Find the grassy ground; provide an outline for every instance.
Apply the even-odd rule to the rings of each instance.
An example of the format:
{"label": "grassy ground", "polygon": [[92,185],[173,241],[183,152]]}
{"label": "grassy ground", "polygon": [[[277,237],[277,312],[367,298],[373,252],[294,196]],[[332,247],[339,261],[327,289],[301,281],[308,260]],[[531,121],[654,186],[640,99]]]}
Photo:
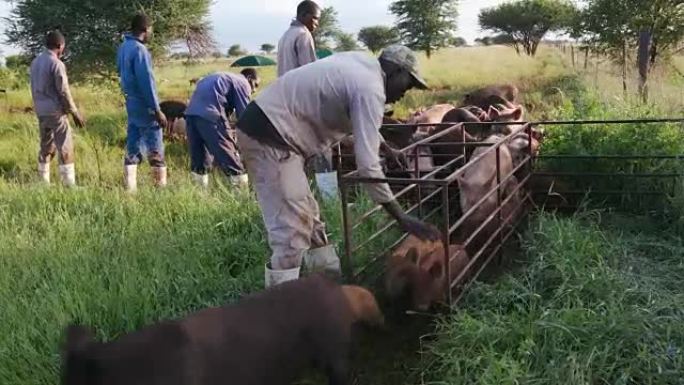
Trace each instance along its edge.
{"label": "grassy ground", "polygon": [[669,232],[648,218],[625,217],[596,212],[582,214],[569,219],[547,214],[536,219],[525,238],[525,253],[521,268],[491,284],[479,284],[470,292],[458,313],[441,319],[433,342],[429,347],[423,372],[425,383],[444,384],[681,384],[684,367],[684,290],[680,282],[684,267],[684,247],[680,236]]}
{"label": "grassy ground", "polygon": [[[522,242],[522,254],[517,261],[518,268],[493,282],[479,284],[467,295],[458,312],[440,319],[437,330],[425,348],[421,370],[421,383],[436,384],[681,384],[684,371],[684,312],[684,290],[680,284],[684,258],[681,228],[681,177],[659,179],[649,178],[600,177],[589,180],[562,180],[557,188],[566,188],[665,192],[668,196],[650,197],[625,195],[610,197],[591,195],[579,204],[586,207],[614,207],[634,214],[619,214],[607,209],[584,211],[572,218],[545,212],[533,220]],[[547,127],[548,138],[541,155],[681,155],[684,138],[679,124],[642,124],[604,125],[560,126]],[[650,104],[638,105],[632,97],[607,96],[606,89],[595,90],[593,74],[578,72],[561,82],[565,97],[561,103],[545,112],[551,118],[574,119],[614,119],[682,116],[676,95],[656,91]],[[562,160],[543,160],[537,165],[547,170],[574,172],[673,173],[681,176],[684,169],[678,160]],[[616,80],[604,73],[599,81],[608,84]],[[671,84],[656,83],[656,90],[672,89]]]}
{"label": "grassy ground", "polygon": [[[200,192],[189,184],[187,153],[181,144],[168,144],[170,187],[157,192],[143,179],[140,193],[133,198],[123,193],[121,179],[125,120],[121,97],[115,83],[75,87],[75,98],[89,119],[88,128],[76,132],[78,182],[84,187],[74,191],[42,187],[35,182],[34,172],[38,145],[35,117],[17,111],[31,104],[26,88],[9,91],[0,129],[0,308],[3,315],[0,325],[0,385],[53,384],[57,381],[60,332],[67,322],[80,321],[96,327],[99,336],[106,340],[159,319],[180,316],[196,308],[228,302],[262,286],[262,265],[268,254],[259,211],[251,193],[228,191],[216,177],[209,192]],[[502,286],[481,286],[471,295],[461,313],[451,319],[444,319],[425,360],[432,363],[423,378],[439,383],[477,382],[478,377],[507,380],[526,368],[507,350],[519,340],[493,345],[483,311],[501,312],[500,331],[522,317],[515,312],[514,290],[506,289],[506,283],[532,273],[549,291],[556,281],[544,275],[563,268],[567,242],[563,231],[582,227],[586,219],[564,220],[546,216],[540,220],[543,237],[529,236],[528,262],[531,267],[545,257],[542,240],[553,245],[563,242],[547,270],[531,269],[503,279]],[[456,101],[471,88],[489,83],[508,81],[520,84],[531,116],[540,118],[582,115],[585,108],[603,109],[605,105],[590,96],[559,53],[548,49],[535,59],[519,57],[510,49],[496,47],[446,50],[422,62],[427,79],[437,89],[427,92],[411,92],[396,108],[400,115],[433,102]],[[412,336],[425,332],[424,325],[407,330],[401,322],[392,332],[403,334],[407,339],[368,338],[358,360],[359,383],[418,383],[418,346]],[[187,98],[190,78],[227,67],[227,62],[215,61],[193,67],[175,63],[157,69],[162,98]],[[563,351],[586,359],[579,343],[569,339],[562,349],[534,350],[537,365],[528,377],[516,376],[520,383],[526,378],[548,378],[549,383],[564,371],[551,372],[551,364],[541,366],[545,354],[559,361]],[[324,208],[333,240],[341,242],[339,205]],[[672,237],[652,241],[668,244],[664,273],[677,274]],[[482,333],[467,328],[464,337],[470,345],[453,344],[465,325],[460,316],[481,321]],[[628,349],[624,355],[602,353],[603,362],[621,367],[633,363]],[[599,314],[591,320],[612,320],[602,313],[600,301],[588,297],[587,310]],[[642,330],[625,320],[614,332],[627,338]],[[552,325],[529,323],[527,332],[549,333]],[[592,237],[619,236],[611,229],[603,230],[590,225]],[[609,315],[645,317],[634,308],[626,307]],[[568,137],[548,147],[560,152],[578,138]],[[481,347],[483,360],[478,365],[465,346]],[[477,304],[480,295],[495,307],[509,300],[510,306],[486,308]],[[652,340],[667,345],[662,329],[656,329]],[[667,371],[672,368],[657,360],[658,350],[647,358]],[[274,78],[273,68],[261,72],[266,84]],[[564,99],[554,96],[556,87],[568,94]],[[612,258],[619,249],[609,249],[604,256]],[[596,287],[587,294],[605,297]],[[593,323],[587,332],[604,332]],[[682,336],[675,331],[670,334],[674,342]],[[541,301],[535,311],[551,305]],[[610,272],[616,266],[610,265],[599,272]],[[590,236],[579,232],[572,240]],[[612,346],[606,335],[603,348]],[[577,299],[586,292],[571,292]],[[590,265],[585,272],[599,273]],[[609,366],[599,373],[612,373]],[[392,348],[377,347],[388,342]],[[641,248],[644,256],[653,256]]]}

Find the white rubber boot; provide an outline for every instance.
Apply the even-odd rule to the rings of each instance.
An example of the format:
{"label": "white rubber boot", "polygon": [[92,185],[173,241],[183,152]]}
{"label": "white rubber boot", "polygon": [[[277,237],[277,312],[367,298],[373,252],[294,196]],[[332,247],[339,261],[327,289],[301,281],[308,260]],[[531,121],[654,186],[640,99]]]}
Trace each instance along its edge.
{"label": "white rubber boot", "polygon": [[194,183],[200,187],[204,188],[204,189],[208,188],[209,184],[209,176],[210,175],[206,174],[203,175],[192,172],[191,175],[193,182]]}
{"label": "white rubber boot", "polygon": [[38,174],[41,182],[48,184],[50,183],[50,164],[48,163],[39,163],[38,166]]}
{"label": "white rubber boot", "polygon": [[249,183],[248,175],[246,174],[240,174],[242,175],[230,176],[228,179],[231,186],[236,187],[247,187]]}
{"label": "white rubber boot", "polygon": [[341,266],[340,259],[333,245],[330,244],[323,247],[308,250],[303,254],[304,264],[308,273],[323,273],[332,278],[337,279],[341,277]]}
{"label": "white rubber boot", "polygon": [[152,172],[153,176],[154,184],[157,187],[165,187],[167,184],[167,168],[165,167],[152,167]]}
{"label": "white rubber boot", "polygon": [[137,191],[137,165],[124,165],[124,183],[126,191],[133,193]]}
{"label": "white rubber boot", "polygon": [[337,171],[331,171],[333,172],[317,173],[315,175],[316,181],[318,188],[321,193],[322,197],[326,200],[332,200],[337,198],[339,190],[338,186]]}
{"label": "white rubber boot", "polygon": [[265,266],[265,288],[269,288],[278,285],[282,283],[299,279],[301,267],[285,270],[271,270],[271,264],[268,262]]}
{"label": "white rubber boot", "polygon": [[76,186],[75,171],[75,166],[72,162],[71,164],[61,165],[59,167],[59,172],[61,180],[63,185],[70,188]]}

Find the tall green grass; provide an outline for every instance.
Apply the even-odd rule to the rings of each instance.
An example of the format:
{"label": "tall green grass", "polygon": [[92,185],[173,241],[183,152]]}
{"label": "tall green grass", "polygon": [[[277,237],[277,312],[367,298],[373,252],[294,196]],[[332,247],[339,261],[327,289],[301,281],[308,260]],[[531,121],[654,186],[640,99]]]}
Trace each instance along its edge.
{"label": "tall green grass", "polygon": [[663,234],[662,229],[645,219],[624,218],[619,221],[610,215],[602,221],[588,212],[568,219],[546,214],[536,219],[524,239],[525,258],[520,269],[501,278],[496,283],[479,283],[469,293],[457,314],[442,318],[432,342],[427,345],[423,375],[426,384],[680,384],[684,367],[684,292],[680,282],[684,267],[684,246],[679,235]]}
{"label": "tall green grass", "polygon": [[[75,99],[90,121],[86,129],[76,131],[76,166],[79,189],[44,188],[35,182],[35,165],[38,148],[37,124],[34,115],[16,112],[31,103],[27,88],[10,90],[0,129],[0,307],[3,321],[0,325],[0,385],[55,384],[58,367],[58,343],[63,325],[74,320],[94,326],[102,338],[109,339],[155,320],[183,315],[194,309],[233,300],[243,293],[261,288],[264,263],[269,254],[257,204],[251,193],[234,193],[222,186],[220,176],[212,179],[212,189],[205,193],[190,186],[187,152],[182,143],[167,144],[170,188],[160,191],[151,188],[145,167],[141,167],[141,188],[137,196],[126,195],[121,187],[125,118],[121,96],[116,83],[84,84],[74,87]],[[446,50],[421,61],[428,81],[439,89],[431,92],[412,92],[396,107],[399,116],[434,102],[457,102],[470,88],[507,81],[519,84],[532,117],[539,118],[581,115],[585,105],[600,111],[604,105],[593,103],[559,54],[548,49],[535,59],[516,56],[513,50],[497,47]],[[174,62],[157,69],[161,98],[187,98],[190,78],[228,67],[224,60],[189,66]],[[333,242],[342,245],[340,206],[338,201],[323,206]],[[517,362],[511,359],[468,367],[472,379],[492,371],[507,372],[505,364]],[[547,144],[548,151],[564,151],[578,138],[555,131]],[[548,242],[564,240],[565,222],[545,217],[546,227]],[[360,264],[377,254],[396,233],[390,232],[354,259]],[[353,236],[357,245],[386,218],[381,213]],[[441,373],[454,373],[445,362],[460,362],[462,354],[437,361],[445,370],[433,371],[438,381]],[[493,286],[487,295],[504,300],[514,298],[512,291],[497,293]],[[490,353],[508,356],[507,345],[492,345]],[[264,86],[275,77],[272,68],[263,70]],[[357,214],[371,205],[361,199],[353,210]],[[451,329],[440,342],[460,336],[458,329]],[[470,317],[476,319],[485,308],[474,307]],[[663,137],[674,150],[677,137]],[[615,330],[630,338],[632,332],[627,328]],[[463,353],[446,344],[445,353]],[[476,330],[463,334],[475,342]],[[560,256],[551,261],[564,270]],[[484,285],[470,297],[483,296]],[[532,260],[542,244],[528,253]],[[589,310],[601,313],[600,305]],[[483,327],[481,337],[491,332]]]}
{"label": "tall green grass", "polygon": [[267,255],[258,207],[247,193],[237,194],[219,191],[209,195],[191,188],[160,191],[142,191],[136,198],[105,189],[86,189],[71,191],[14,186],[4,184],[0,196],[0,301],[3,321],[0,325],[0,384],[55,384],[57,376],[58,346],[63,326],[70,322],[79,322],[95,327],[99,336],[108,339],[160,319],[180,316],[194,309],[224,303],[261,286],[263,280],[262,263]]}

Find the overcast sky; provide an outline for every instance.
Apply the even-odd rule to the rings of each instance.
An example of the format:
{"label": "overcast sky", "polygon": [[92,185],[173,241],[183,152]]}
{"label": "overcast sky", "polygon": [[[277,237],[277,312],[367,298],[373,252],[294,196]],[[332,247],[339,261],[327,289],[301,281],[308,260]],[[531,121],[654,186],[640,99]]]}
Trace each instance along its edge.
{"label": "overcast sky", "polygon": [[[216,0],[211,10],[211,17],[217,42],[223,51],[232,44],[239,44],[255,52],[263,43],[276,44],[280,36],[288,26],[296,11],[296,7],[300,0]],[[393,25],[394,17],[387,11],[391,0],[319,0],[321,6],[333,6],[338,11],[341,28],[346,31],[356,33],[361,27],[380,24]],[[505,2],[505,0],[459,0],[458,35],[464,37],[470,42],[482,34],[477,21],[477,16],[480,9]],[[7,17],[10,7],[8,2],[0,0],[0,17]],[[4,54],[16,52],[16,48],[1,46]]]}

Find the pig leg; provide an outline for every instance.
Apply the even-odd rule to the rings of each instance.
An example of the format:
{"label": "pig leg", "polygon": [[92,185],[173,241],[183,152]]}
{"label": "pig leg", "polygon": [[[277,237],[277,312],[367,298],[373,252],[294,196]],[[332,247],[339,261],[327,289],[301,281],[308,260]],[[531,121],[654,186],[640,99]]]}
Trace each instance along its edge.
{"label": "pig leg", "polygon": [[346,385],[350,384],[349,378],[350,362],[351,336],[351,328],[339,319],[327,321],[321,320],[324,324],[319,331],[317,344],[319,348],[320,355],[322,367],[325,370],[328,377],[329,385]]}
{"label": "pig leg", "polygon": [[328,381],[329,385],[347,385],[350,383],[349,378],[349,359],[346,357],[342,357],[343,353],[339,352],[339,357],[335,358],[332,362],[328,363],[326,370],[329,382]]}

